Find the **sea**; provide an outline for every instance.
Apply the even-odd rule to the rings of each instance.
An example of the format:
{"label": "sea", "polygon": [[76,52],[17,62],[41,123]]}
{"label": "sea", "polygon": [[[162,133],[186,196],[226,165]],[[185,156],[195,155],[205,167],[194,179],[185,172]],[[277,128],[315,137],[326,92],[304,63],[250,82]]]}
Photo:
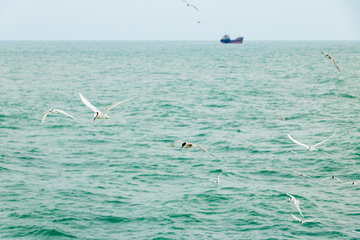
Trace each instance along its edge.
{"label": "sea", "polygon": [[[248,41],[241,44],[221,44],[218,40],[210,41],[0,41],[0,239],[360,239],[360,181],[360,67],[360,41]],[[81,101],[79,93],[101,111],[111,104],[135,97],[111,109],[108,113],[109,119],[94,119],[94,112]],[[334,136],[311,151],[289,139],[288,134],[295,140],[310,146]],[[49,113],[42,124],[42,115],[53,108],[64,111],[77,119],[61,114]],[[181,142],[172,147],[174,140],[196,144],[191,148],[182,148]],[[301,215],[287,194],[294,196],[300,203]],[[322,52],[328,52],[333,56],[340,70]],[[301,223],[288,213],[302,220],[317,220]]]}

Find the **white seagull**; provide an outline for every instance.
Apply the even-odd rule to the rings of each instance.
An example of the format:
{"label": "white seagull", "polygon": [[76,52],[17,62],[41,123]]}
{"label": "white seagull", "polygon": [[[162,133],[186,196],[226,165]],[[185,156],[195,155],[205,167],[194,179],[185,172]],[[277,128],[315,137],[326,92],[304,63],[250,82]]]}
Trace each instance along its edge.
{"label": "white seagull", "polygon": [[313,222],[317,220],[318,219],[306,220],[302,220],[298,218],[292,214],[290,212],[290,214],[294,219],[298,220],[301,224],[307,222]]}
{"label": "white seagull", "polygon": [[187,148],[187,149],[192,147],[194,146],[198,148],[206,153],[207,153],[212,156],[218,159],[217,157],[207,151],[201,147],[199,145],[187,142],[180,141],[176,141],[172,143],[171,142],[171,147],[174,147],[177,143],[181,143],[182,145],[181,149],[182,148]]}
{"label": "white seagull", "polygon": [[188,3],[187,1],[183,0],[187,5],[187,6],[191,6],[197,10],[198,12],[199,10],[193,5]]}
{"label": "white seagull", "polygon": [[311,177],[305,174],[295,171],[293,171],[301,176],[303,176],[311,178]]}
{"label": "white seagull", "polygon": [[300,209],[299,205],[300,201],[298,200],[293,196],[287,193],[288,197],[289,195],[290,197],[288,201],[289,202],[294,202],[294,204],[297,209],[301,215],[302,217],[303,215]]}
{"label": "white seagull", "polygon": [[338,180],[340,183],[344,184],[340,179],[334,176],[330,176],[332,177],[327,177],[320,181],[321,182],[325,181],[323,180],[329,179],[329,178]]}
{"label": "white seagull", "polygon": [[275,111],[275,113],[279,116],[281,121],[285,121],[286,118],[284,118]]}
{"label": "white seagull", "polygon": [[106,119],[110,118],[107,114],[109,111],[111,109],[119,104],[120,104],[127,101],[132,99],[137,96],[135,96],[130,98],[126,100],[115,103],[107,107],[101,112],[95,107],[86,99],[83,97],[81,93],[79,93],[81,99],[86,106],[87,106],[95,112],[93,121],[95,121],[95,119]]}
{"label": "white seagull", "polygon": [[76,118],[61,110],[57,109],[50,109],[50,110],[44,113],[42,117],[42,123],[43,123],[47,115],[50,113],[56,114],[61,113],[70,117],[76,120],[77,120]]}
{"label": "white seagull", "polygon": [[207,22],[201,21],[200,21],[189,16],[188,15],[189,18],[197,22],[198,23],[204,23],[209,25],[213,25],[212,24]]}
{"label": "white seagull", "polygon": [[336,96],[330,93],[328,94],[330,95],[334,98],[336,98]]}
{"label": "white seagull", "polygon": [[308,146],[304,144],[299,142],[291,137],[289,134],[287,135],[293,142],[298,144],[307,148],[307,150],[311,151],[315,150],[315,147],[327,141],[332,138],[332,137],[336,135],[336,134],[335,132],[332,136],[323,141],[312,146]]}
{"label": "white seagull", "polygon": [[348,184],[355,185],[360,182],[360,181],[355,181],[357,182],[347,182],[343,184]]}
{"label": "white seagull", "polygon": [[220,183],[220,176],[222,175],[223,171],[222,169],[222,172],[219,174],[218,179],[217,181],[213,181],[218,184]]}
{"label": "white seagull", "polygon": [[323,52],[320,54],[325,54],[325,58],[326,57],[332,60],[332,61],[338,70],[341,72],[336,63],[334,59],[329,53]]}

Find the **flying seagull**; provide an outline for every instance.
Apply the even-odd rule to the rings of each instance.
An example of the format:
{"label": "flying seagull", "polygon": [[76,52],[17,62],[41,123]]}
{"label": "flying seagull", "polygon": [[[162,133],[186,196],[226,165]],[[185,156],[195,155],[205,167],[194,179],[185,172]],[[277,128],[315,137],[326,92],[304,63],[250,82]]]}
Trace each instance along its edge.
{"label": "flying seagull", "polygon": [[302,220],[298,218],[292,214],[290,212],[290,214],[294,219],[298,220],[301,224],[307,222],[313,222],[317,220],[318,219],[306,220]]}
{"label": "flying seagull", "polygon": [[80,97],[84,104],[95,112],[93,121],[95,121],[95,119],[106,119],[110,118],[107,114],[109,111],[111,109],[119,104],[120,104],[127,101],[132,99],[137,96],[135,96],[130,98],[126,100],[115,103],[107,107],[101,112],[95,107],[86,99],[83,97],[81,93],[79,93]]}
{"label": "flying seagull", "polygon": [[50,109],[50,110],[44,113],[42,117],[42,123],[43,123],[47,115],[50,113],[56,114],[61,113],[70,117],[76,120],[77,120],[76,118],[61,110],[57,109]]}
{"label": "flying seagull", "polygon": [[357,182],[347,182],[343,184],[348,184],[355,185],[360,182],[360,181],[355,181]]}
{"label": "flying seagull", "polygon": [[335,136],[336,133],[335,132],[332,136],[323,141],[312,146],[308,146],[304,144],[299,142],[291,137],[289,134],[287,135],[294,143],[298,144],[307,148],[307,150],[311,151],[315,150],[315,147],[327,141],[334,136]]}
{"label": "flying seagull", "polygon": [[340,179],[334,176],[330,176],[332,177],[327,177],[320,181],[321,182],[325,181],[323,180],[329,179],[329,178],[338,180],[340,183],[344,184]]}
{"label": "flying seagull", "polygon": [[323,52],[320,54],[325,54],[325,58],[326,57],[332,60],[332,61],[338,70],[341,72],[336,63],[334,59],[329,53]]}
{"label": "flying seagull", "polygon": [[279,116],[281,121],[285,121],[286,118],[284,118],[275,111],[275,113]]}
{"label": "flying seagull", "polygon": [[187,149],[192,147],[194,146],[214,157],[217,158],[217,157],[207,151],[201,147],[199,145],[187,142],[180,141],[176,141],[172,143],[171,142],[171,147],[174,147],[177,143],[181,143],[182,145],[181,149],[182,148],[187,148]]}
{"label": "flying seagull", "polygon": [[288,197],[289,195],[290,197],[288,201],[289,202],[294,202],[294,204],[297,209],[301,215],[302,217],[303,215],[300,209],[299,205],[300,201],[298,200],[293,196],[287,193]]}
{"label": "flying seagull", "polygon": [[311,178],[311,177],[305,174],[295,171],[293,171],[301,176],[303,176]]}
{"label": "flying seagull", "polygon": [[183,0],[187,5],[187,6],[191,6],[197,10],[198,12],[199,10],[193,5],[188,3],[187,1]]}
{"label": "flying seagull", "polygon": [[213,25],[212,24],[207,22],[201,21],[200,21],[189,16],[188,15],[189,18],[197,22],[198,23],[204,23],[209,25]]}
{"label": "flying seagull", "polygon": [[328,94],[330,95],[334,98],[336,98],[336,96],[330,93]]}
{"label": "flying seagull", "polygon": [[222,169],[222,172],[219,174],[218,179],[217,181],[213,181],[218,184],[220,183],[220,176],[222,175],[223,171]]}

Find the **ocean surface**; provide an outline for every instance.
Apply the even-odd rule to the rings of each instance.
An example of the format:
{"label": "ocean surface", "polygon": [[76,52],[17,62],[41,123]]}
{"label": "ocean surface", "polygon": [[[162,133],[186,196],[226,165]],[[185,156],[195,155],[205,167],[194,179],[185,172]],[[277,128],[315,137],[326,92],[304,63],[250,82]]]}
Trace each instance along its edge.
{"label": "ocean surface", "polygon": [[[343,184],[328,177],[335,176],[345,183],[360,181],[360,42],[348,41],[329,42],[273,41],[248,41],[242,44],[224,45],[217,41],[193,42],[110,42],[20,42],[0,41],[0,239],[360,239],[360,184]],[[117,106],[109,111],[110,119],[93,121],[94,112],[81,101],[79,92],[101,111],[110,104],[136,96],[131,100]],[[195,143],[217,157],[213,157],[197,148],[181,149],[181,143],[171,148],[170,143],[177,140]],[[322,141],[336,133],[335,136],[312,151],[291,141],[286,134],[309,146]],[[77,118],[77,121],[62,114],[49,114],[42,125],[42,114],[52,108],[60,109]],[[300,200],[301,216],[292,202],[288,202],[287,192]],[[342,72],[337,70],[332,61],[322,55],[321,51],[330,52]],[[291,217],[289,212],[304,220],[317,219],[303,224]],[[214,183],[223,170],[219,184]],[[287,119],[282,122],[275,112]],[[311,177],[301,176],[294,171],[303,173]]]}

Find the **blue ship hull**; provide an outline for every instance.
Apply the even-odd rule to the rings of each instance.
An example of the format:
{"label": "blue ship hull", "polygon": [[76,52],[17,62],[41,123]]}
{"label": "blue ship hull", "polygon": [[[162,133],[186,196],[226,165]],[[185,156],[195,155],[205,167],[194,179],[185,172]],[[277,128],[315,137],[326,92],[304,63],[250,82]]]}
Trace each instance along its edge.
{"label": "blue ship hull", "polygon": [[228,43],[239,44],[243,43],[243,38],[245,37],[239,37],[234,40],[229,39],[231,38],[223,38],[219,41],[222,43]]}

